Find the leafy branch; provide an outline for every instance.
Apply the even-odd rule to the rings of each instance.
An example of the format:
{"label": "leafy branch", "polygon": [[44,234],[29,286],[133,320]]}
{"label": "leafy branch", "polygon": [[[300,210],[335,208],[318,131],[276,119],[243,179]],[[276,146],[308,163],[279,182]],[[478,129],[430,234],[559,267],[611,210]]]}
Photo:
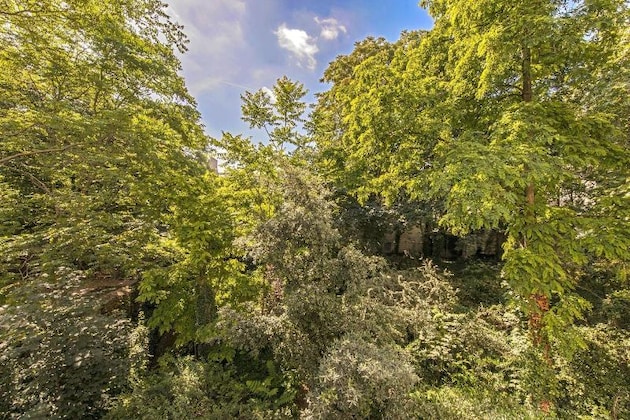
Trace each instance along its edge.
{"label": "leafy branch", "polygon": [[52,153],[64,151],[76,146],[76,144],[70,144],[62,147],[34,150],[21,152],[0,159],[0,166],[4,165],[9,162],[20,157],[24,157],[41,154]]}

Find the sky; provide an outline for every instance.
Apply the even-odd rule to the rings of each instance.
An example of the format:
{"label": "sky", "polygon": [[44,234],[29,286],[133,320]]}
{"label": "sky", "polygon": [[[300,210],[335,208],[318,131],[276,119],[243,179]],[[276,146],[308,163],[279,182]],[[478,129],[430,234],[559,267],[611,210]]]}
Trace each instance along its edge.
{"label": "sky", "polygon": [[419,0],[180,0],[170,0],[168,12],[182,26],[189,39],[188,51],[180,57],[183,69],[182,74],[192,95],[196,98],[207,134],[219,138],[223,131],[255,137],[258,133],[250,130],[241,119],[240,96],[243,92],[271,88],[277,79],[285,75],[291,79],[303,83],[309,91],[306,101],[314,101],[313,94],[327,89],[326,85],[319,82],[328,65],[336,56],[348,54],[353,50],[354,43],[370,36],[382,36],[391,41],[397,40],[402,30],[429,29],[433,24],[426,11],[417,6]]}

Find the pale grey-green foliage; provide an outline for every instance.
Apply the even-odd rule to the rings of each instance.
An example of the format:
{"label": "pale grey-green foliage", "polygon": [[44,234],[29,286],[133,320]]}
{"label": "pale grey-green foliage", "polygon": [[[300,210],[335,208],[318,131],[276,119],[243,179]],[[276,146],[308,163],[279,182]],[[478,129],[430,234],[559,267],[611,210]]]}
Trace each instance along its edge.
{"label": "pale grey-green foliage", "polygon": [[329,279],[328,266],[335,253],[339,248],[340,235],[333,223],[334,205],[327,197],[328,193],[316,180],[312,175],[303,170],[286,164],[280,169],[278,184],[270,187],[282,196],[282,202],[274,217],[260,225],[250,241],[252,245],[250,253],[257,263],[271,265],[275,273],[284,279],[289,287],[300,285],[312,281],[320,282]]}
{"label": "pale grey-green foliage", "polygon": [[395,419],[410,418],[413,412],[414,402],[407,396],[419,380],[415,372],[410,355],[398,346],[390,345],[378,345],[360,336],[350,333],[332,343],[328,352],[322,359],[319,366],[317,386],[312,396],[311,410],[303,413],[306,418],[342,419],[349,418],[372,418]]}
{"label": "pale grey-green foliage", "polygon": [[455,292],[431,264],[406,272],[390,272],[382,258],[365,255],[352,245],[343,242],[336,225],[336,208],[329,198],[329,194],[318,179],[302,169],[286,166],[281,171],[276,187],[283,200],[273,217],[260,225],[251,237],[241,242],[249,245],[250,254],[264,271],[270,290],[259,310],[251,306],[246,313],[225,308],[219,312],[218,330],[224,331],[221,340],[254,357],[266,351],[282,367],[296,388],[302,387],[309,408],[302,415],[323,418],[340,418],[374,416],[382,418],[404,418],[414,404],[410,395],[419,379],[413,366],[414,356],[405,346],[433,321],[434,314],[451,309],[455,302]]}
{"label": "pale grey-green foliage", "polygon": [[217,329],[220,333],[220,338],[227,344],[255,359],[265,352],[270,351],[274,359],[285,372],[290,372],[299,379],[305,380],[312,376],[312,371],[317,368],[318,358],[317,344],[308,338],[305,332],[298,329],[286,314],[277,315],[260,313],[258,309],[251,306],[244,311],[236,311],[228,307],[220,308],[219,313],[219,320],[217,324]]}
{"label": "pale grey-green foliage", "polygon": [[426,334],[436,326],[434,318],[453,309],[456,300],[455,291],[431,263],[427,262],[422,266],[416,269],[401,271],[382,270],[379,276],[366,279],[361,284],[355,284],[348,295],[345,308],[347,321],[352,325],[351,329],[373,340],[385,343],[394,342],[401,345],[406,344],[411,338]]}

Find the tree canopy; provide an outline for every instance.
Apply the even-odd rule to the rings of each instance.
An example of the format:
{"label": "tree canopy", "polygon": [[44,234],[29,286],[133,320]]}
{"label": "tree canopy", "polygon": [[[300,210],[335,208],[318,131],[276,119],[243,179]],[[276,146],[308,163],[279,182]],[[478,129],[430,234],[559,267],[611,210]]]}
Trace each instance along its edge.
{"label": "tree canopy", "polygon": [[435,28],[427,33],[406,34],[395,44],[371,40],[358,44],[355,52],[332,63],[324,79],[334,83],[331,90],[321,95],[315,115],[323,121],[314,132],[322,149],[321,167],[333,173],[339,184],[366,197],[373,193],[392,201],[404,191],[412,197],[441,208],[437,215],[440,225],[459,236],[482,229],[500,229],[508,234],[504,247],[504,275],[544,335],[557,331],[566,336],[566,327],[589,306],[573,292],[587,266],[603,260],[622,277],[626,277],[628,257],[628,136],[623,107],[604,109],[595,104],[601,75],[623,54],[628,14],[625,2],[547,2],[514,4],[507,2],[422,1],[435,18]]}

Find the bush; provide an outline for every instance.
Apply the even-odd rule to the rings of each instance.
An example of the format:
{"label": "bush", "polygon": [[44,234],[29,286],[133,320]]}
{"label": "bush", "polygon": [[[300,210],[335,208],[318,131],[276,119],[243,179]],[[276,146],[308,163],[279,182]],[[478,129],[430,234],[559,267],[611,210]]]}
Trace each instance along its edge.
{"label": "bush", "polygon": [[100,314],[94,308],[95,303],[90,296],[84,295],[76,287],[78,278],[57,284],[42,284],[37,287],[31,285],[23,287],[11,296],[14,304],[0,307],[0,411],[8,418],[12,416],[26,417],[99,418],[106,412],[115,396],[126,389],[131,362],[128,350],[128,338],[133,326],[128,320]]}
{"label": "bush", "polygon": [[117,405],[109,412],[106,419],[185,419],[196,418],[219,419],[226,418],[266,419],[291,417],[291,408],[285,406],[294,399],[291,392],[286,393],[273,381],[278,377],[267,370],[267,380],[248,379],[246,374],[241,374],[236,367],[236,363],[225,364],[211,361],[203,362],[190,357],[175,358],[166,357],[161,360],[159,370],[146,377],[134,387],[133,391],[119,398]]}
{"label": "bush", "polygon": [[413,401],[409,396],[419,379],[415,373],[409,355],[401,349],[394,346],[378,346],[354,335],[349,335],[335,342],[320,363],[317,387],[311,396],[312,404],[309,412],[303,414],[307,417],[334,419],[358,418],[389,419],[407,418],[413,411]]}

